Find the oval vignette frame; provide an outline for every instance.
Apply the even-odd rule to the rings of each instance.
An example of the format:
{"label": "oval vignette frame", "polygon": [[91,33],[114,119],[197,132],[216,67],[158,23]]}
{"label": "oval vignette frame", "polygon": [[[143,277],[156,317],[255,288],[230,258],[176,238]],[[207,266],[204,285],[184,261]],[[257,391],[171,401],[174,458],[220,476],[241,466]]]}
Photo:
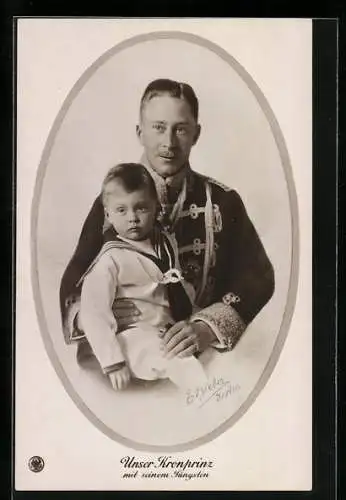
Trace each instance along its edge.
{"label": "oval vignette frame", "polygon": [[[177,31],[161,31],[134,36],[121,42],[107,51],[94,62],[82,75],[75,84],[65,99],[49,133],[38,169],[34,191],[31,214],[31,237],[32,283],[36,310],[41,333],[46,350],[57,374],[70,397],[84,415],[100,430],[110,438],[130,448],[141,451],[159,451],[172,452],[189,450],[213,440],[237,422],[251,406],[268,381],[278,360],[287,336],[293,314],[297,293],[299,264],[299,241],[298,208],[297,199],[291,165],[283,134],[272,110],[263,93],[249,74],[228,52],[212,42],[202,37],[189,33]],[[138,443],[122,436],[104,424],[89,408],[75,390],[66,373],[53,346],[43,308],[38,275],[37,245],[36,241],[38,213],[42,187],[45,173],[55,138],[74,99],[98,68],[117,53],[136,44],[155,39],[178,39],[199,45],[213,52],[234,69],[251,91],[256,99],[268,122],[279,152],[287,187],[290,207],[292,245],[291,250],[291,266],[286,305],[279,331],[269,358],[264,369],[255,386],[245,401],[232,416],[212,431],[203,436],[185,443],[171,446],[146,445]]]}

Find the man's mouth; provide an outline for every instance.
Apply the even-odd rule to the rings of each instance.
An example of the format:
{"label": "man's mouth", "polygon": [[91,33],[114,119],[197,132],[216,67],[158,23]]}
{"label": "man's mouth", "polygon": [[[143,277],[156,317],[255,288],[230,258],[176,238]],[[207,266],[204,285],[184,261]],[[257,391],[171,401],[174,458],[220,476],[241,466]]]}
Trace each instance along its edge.
{"label": "man's mouth", "polygon": [[167,160],[171,160],[175,159],[177,155],[175,153],[171,152],[164,152],[159,154],[160,157]]}

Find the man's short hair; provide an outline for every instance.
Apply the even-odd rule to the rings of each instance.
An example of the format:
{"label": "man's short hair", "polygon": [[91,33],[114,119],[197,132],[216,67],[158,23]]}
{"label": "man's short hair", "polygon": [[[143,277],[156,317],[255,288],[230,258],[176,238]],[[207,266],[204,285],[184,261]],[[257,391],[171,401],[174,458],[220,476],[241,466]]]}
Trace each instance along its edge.
{"label": "man's short hair", "polygon": [[112,181],[118,182],[126,192],[131,193],[135,191],[146,189],[149,191],[150,195],[153,199],[158,200],[155,184],[147,169],[142,164],[136,163],[122,163],[116,165],[109,170],[102,184],[102,200],[105,205],[105,189],[107,184]]}
{"label": "man's short hair", "polygon": [[141,114],[146,103],[150,101],[154,97],[163,95],[167,95],[176,98],[184,99],[189,104],[193,117],[198,122],[199,103],[195,93],[192,87],[186,83],[168,79],[156,79],[150,83],[146,88],[141,99],[140,106],[140,112]]}

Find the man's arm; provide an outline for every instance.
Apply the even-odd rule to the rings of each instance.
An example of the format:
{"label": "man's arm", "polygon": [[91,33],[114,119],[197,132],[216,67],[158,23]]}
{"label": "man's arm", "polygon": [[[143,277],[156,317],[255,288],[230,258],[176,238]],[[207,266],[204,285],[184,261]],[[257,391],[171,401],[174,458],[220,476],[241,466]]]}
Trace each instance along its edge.
{"label": "man's arm", "polygon": [[234,191],[229,191],[224,194],[220,209],[222,216],[222,231],[217,259],[216,284],[213,303],[200,311],[193,317],[193,321],[201,321],[208,325],[218,340],[218,346],[227,349],[233,349],[248,325],[270,299],[274,291],[274,270],[257,233],[247,213],[240,196]]}
{"label": "man's arm", "polygon": [[95,201],[83,225],[82,231],[75,251],[62,277],[60,288],[60,305],[65,341],[70,343],[71,326],[68,325],[73,324],[73,318],[69,318],[73,312],[73,304],[78,302],[80,297],[80,288],[76,287],[78,282],[102,247],[103,239],[104,210],[102,205],[101,196],[98,196]]}

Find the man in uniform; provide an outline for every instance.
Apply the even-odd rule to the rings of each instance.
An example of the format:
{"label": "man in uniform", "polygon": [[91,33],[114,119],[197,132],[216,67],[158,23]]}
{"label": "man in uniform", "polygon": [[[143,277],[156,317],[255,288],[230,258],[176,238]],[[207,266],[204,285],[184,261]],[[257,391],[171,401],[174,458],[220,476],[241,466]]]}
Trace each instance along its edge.
{"label": "man in uniform", "polygon": [[[237,192],[208,177],[195,172],[190,168],[189,159],[191,148],[197,143],[201,129],[198,123],[198,100],[192,88],[188,84],[160,78],[150,83],[146,89],[141,100],[139,125],[136,130],[144,151],[141,161],[153,177],[162,209],[160,214],[161,222],[176,238],[183,277],[194,286],[196,293],[196,311],[188,321],[181,321],[167,329],[163,337],[163,346],[169,356],[188,356],[212,346],[220,350],[230,350],[235,346],[248,325],[270,299],[274,290],[274,271],[255,229]],[[103,246],[103,235],[106,229],[103,205],[100,195],[95,201],[83,226],[76,250],[62,278],[60,292],[60,302],[65,342],[81,342],[84,336],[78,324],[78,312],[80,293],[79,280]],[[138,313],[130,304],[124,305],[115,312],[119,326],[126,326],[134,322]]]}

